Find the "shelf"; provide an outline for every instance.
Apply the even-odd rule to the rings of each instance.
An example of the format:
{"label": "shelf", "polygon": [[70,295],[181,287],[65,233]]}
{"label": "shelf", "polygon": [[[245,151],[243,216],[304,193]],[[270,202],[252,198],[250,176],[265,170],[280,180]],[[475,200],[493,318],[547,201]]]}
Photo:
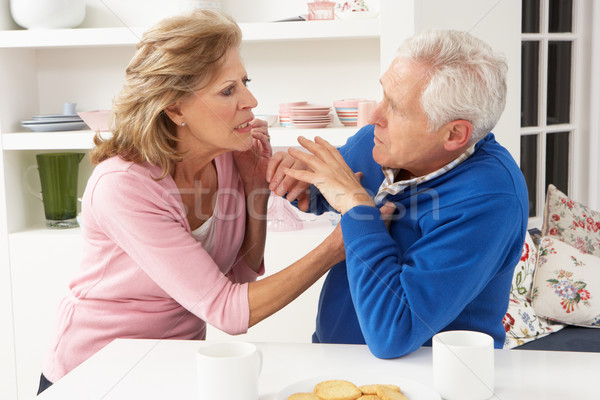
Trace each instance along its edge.
{"label": "shelf", "polygon": [[58,29],[36,30],[22,30],[0,31],[0,48],[39,48],[91,46],[112,46],[135,45],[141,36],[143,29],[137,28],[89,28],[87,29]]}
{"label": "shelf", "polygon": [[337,127],[318,129],[301,129],[290,127],[281,127],[277,128],[269,128],[269,133],[271,137],[271,145],[274,147],[288,147],[299,146],[297,139],[298,136],[303,136],[309,139],[313,140],[315,136],[319,136],[336,146],[340,146],[344,144],[349,137],[356,133],[358,129],[355,127]]}
{"label": "shelf", "polygon": [[271,23],[244,23],[240,24],[243,34],[244,41],[250,42],[292,40],[323,39],[341,39],[378,38],[380,34],[380,30],[379,19],[375,18],[370,19],[356,20],[303,21]]}
{"label": "shelf", "polygon": [[[358,20],[305,21],[261,23],[239,23],[243,33],[243,41],[248,42],[268,42],[288,40],[341,39],[378,38],[380,33],[379,19],[375,18],[370,19]],[[136,45],[146,28],[138,28],[117,27],[113,28],[52,29],[46,30],[16,30],[0,31],[0,48],[39,48],[93,46],[117,46]]]}
{"label": "shelf", "polygon": [[[3,150],[66,150],[89,149],[93,148],[93,137],[95,132],[89,130],[85,131],[47,132],[33,132],[11,133],[2,134],[2,146]],[[338,146],[344,144],[348,138],[357,131],[357,127],[338,127],[319,129],[308,129],[286,128],[278,127],[269,129],[271,137],[271,143],[273,147],[285,147],[298,146],[296,138],[300,135],[312,139],[316,136],[320,136],[334,145]],[[101,135],[105,138],[111,136],[108,132]]]}
{"label": "shelf", "polygon": [[42,240],[50,236],[52,237],[75,238],[79,238],[81,235],[81,228],[77,227],[68,229],[48,229],[44,227],[32,227],[32,228],[8,234],[11,240],[20,240],[24,239],[33,240]]}
{"label": "shelf", "polygon": [[89,130],[84,131],[47,132],[34,132],[12,133],[2,134],[2,146],[4,150],[62,150],[91,149],[93,146],[93,137],[95,133]]}

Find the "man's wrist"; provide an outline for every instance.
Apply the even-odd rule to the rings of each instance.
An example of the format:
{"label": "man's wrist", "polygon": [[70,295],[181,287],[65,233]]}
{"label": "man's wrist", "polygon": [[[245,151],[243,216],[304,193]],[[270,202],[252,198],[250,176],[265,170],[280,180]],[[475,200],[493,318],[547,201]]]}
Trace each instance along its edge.
{"label": "man's wrist", "polygon": [[346,213],[349,210],[357,206],[361,206],[362,205],[375,207],[375,204],[371,196],[370,196],[365,192],[360,192],[362,193],[357,193],[349,197],[348,201],[346,203],[345,208],[340,211],[342,215]]}

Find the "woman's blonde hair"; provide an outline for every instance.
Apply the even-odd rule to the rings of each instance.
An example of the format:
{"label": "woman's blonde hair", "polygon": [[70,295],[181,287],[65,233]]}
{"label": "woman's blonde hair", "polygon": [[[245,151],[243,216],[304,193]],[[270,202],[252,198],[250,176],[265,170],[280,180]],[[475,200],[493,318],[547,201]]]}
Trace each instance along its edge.
{"label": "woman's blonde hair", "polygon": [[208,84],[217,77],[227,51],[241,44],[241,30],[232,18],[211,10],[198,10],[193,13],[169,18],[161,21],[144,33],[135,53],[126,70],[125,82],[120,92],[113,102],[111,127],[113,136],[105,141],[98,133],[94,139],[95,147],[90,154],[91,161],[96,164],[110,157],[117,155],[126,160],[138,163],[146,162],[162,167],[162,179],[170,172],[174,162],[180,161],[183,156],[176,151],[176,126],[164,112],[165,108]]}

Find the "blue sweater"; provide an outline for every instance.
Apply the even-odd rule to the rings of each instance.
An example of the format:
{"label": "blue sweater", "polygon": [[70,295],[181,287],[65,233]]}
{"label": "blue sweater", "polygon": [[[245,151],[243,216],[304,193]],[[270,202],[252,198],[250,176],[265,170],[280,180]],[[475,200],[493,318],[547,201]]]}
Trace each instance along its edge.
{"label": "blue sweater", "polygon": [[[314,342],[367,344],[373,354],[381,358],[393,358],[403,356],[430,342],[431,337],[438,332],[448,330],[473,330],[488,333],[494,338],[495,347],[501,348],[506,337],[502,321],[507,309],[513,271],[521,255],[528,219],[528,196],[523,175],[508,151],[495,141],[494,135],[490,133],[476,145],[476,150],[469,158],[447,173],[387,198],[396,204],[398,210],[388,232],[377,207],[356,206],[340,218],[346,252],[346,261],[334,266],[328,274],[321,291]],[[374,195],[384,179],[380,166],[372,158],[374,126],[365,126],[339,150],[352,170],[365,173],[361,184]],[[313,188],[310,211],[318,214],[331,209],[325,199]]]}

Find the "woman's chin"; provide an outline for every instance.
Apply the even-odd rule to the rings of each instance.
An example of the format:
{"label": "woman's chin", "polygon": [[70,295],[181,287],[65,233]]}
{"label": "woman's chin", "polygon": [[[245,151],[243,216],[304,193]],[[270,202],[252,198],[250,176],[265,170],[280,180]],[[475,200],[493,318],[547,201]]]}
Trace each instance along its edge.
{"label": "woman's chin", "polygon": [[246,134],[242,134],[236,133],[236,135],[235,136],[238,142],[236,147],[237,147],[236,151],[245,151],[251,148],[253,143],[253,139],[250,133]]}

